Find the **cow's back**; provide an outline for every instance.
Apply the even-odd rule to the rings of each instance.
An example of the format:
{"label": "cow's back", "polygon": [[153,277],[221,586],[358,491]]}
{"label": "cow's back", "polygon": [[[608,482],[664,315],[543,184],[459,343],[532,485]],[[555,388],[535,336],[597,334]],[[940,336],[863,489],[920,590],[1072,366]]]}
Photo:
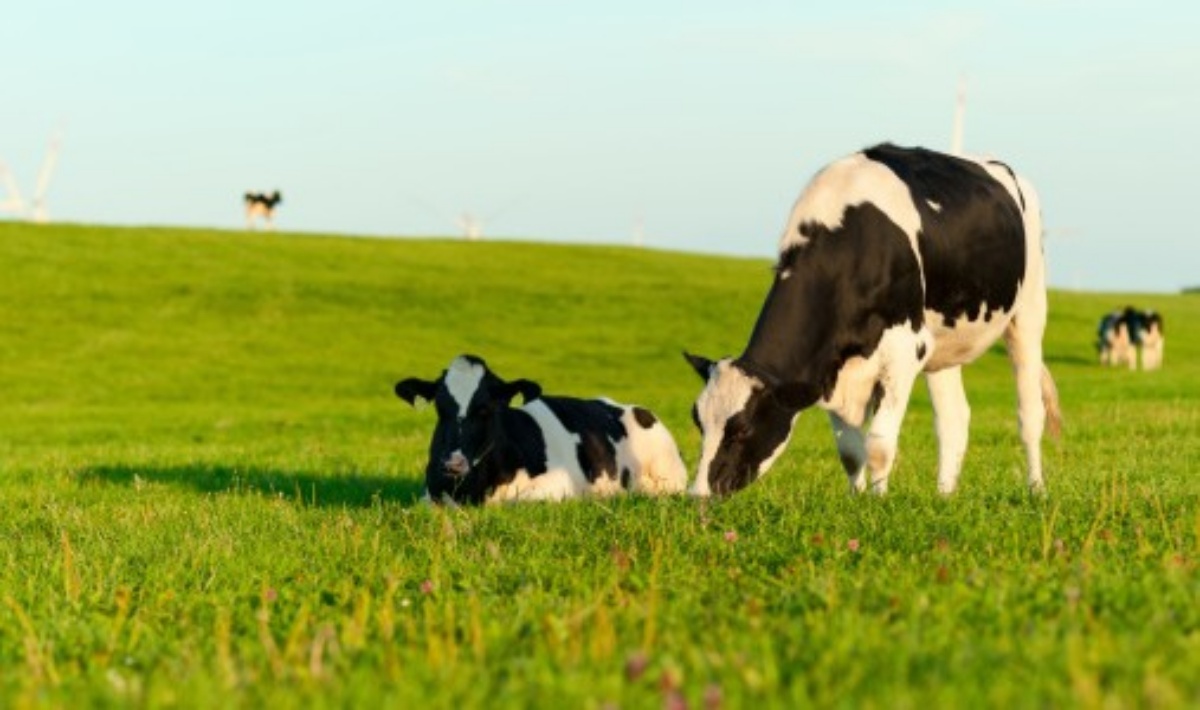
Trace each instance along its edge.
{"label": "cow's back", "polygon": [[535,422],[545,443],[545,471],[533,476],[518,476],[510,483],[495,490],[495,499],[549,498],[558,499],[583,495],[608,495],[628,490],[649,493],[681,492],[686,486],[686,471],[673,439],[662,423],[645,409],[604,399],[584,399],[548,396],[534,399],[520,408]]}
{"label": "cow's back", "polygon": [[[1027,244],[1021,202],[1025,198],[1010,170],[1000,162],[981,163],[920,149],[908,149],[885,145],[863,151],[867,159],[884,164],[906,187],[921,221],[916,241],[924,276],[926,309],[938,313],[949,327],[958,319],[975,320],[997,310],[1012,311],[1025,276]],[[1005,177],[1015,187],[1016,196],[1000,181]]]}

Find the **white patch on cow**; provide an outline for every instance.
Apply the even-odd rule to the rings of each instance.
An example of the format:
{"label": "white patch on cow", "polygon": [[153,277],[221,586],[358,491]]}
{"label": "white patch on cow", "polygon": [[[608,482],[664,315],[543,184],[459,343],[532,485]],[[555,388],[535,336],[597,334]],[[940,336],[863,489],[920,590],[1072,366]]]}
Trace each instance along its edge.
{"label": "white patch on cow", "polygon": [[833,391],[817,404],[822,408],[837,415],[846,426],[862,427],[873,414],[869,410],[878,382],[889,390],[893,380],[915,378],[924,363],[920,356],[923,351],[927,359],[932,346],[932,337],[925,329],[915,333],[906,322],[889,328],[882,333],[879,343],[870,358],[852,357],[845,362],[838,374]]}
{"label": "white patch on cow", "polygon": [[832,230],[840,226],[847,208],[870,202],[886,214],[909,238],[919,262],[920,255],[916,240],[921,227],[921,221],[907,186],[883,164],[870,160],[862,153],[857,153],[829,165],[817,175],[797,199],[780,239],[779,249],[781,253],[794,246],[803,246],[809,240],[800,233],[800,225],[807,223],[820,224]]}
{"label": "white patch on cow", "polygon": [[687,470],[673,437],[661,421],[657,421],[648,429],[642,427],[633,414],[633,407],[627,405],[621,419],[629,435],[617,445],[618,490],[620,487],[620,476],[622,469],[628,469],[631,477],[631,491],[652,495],[680,493],[687,488]]}
{"label": "white patch on cow", "polygon": [[927,385],[934,411],[934,423],[938,441],[938,489],[940,494],[947,495],[955,492],[968,442],[971,412],[963,384],[961,367],[951,367],[935,372],[929,372],[926,377]]}
{"label": "white patch on cow", "polygon": [[1032,191],[1031,187],[1019,177],[1014,179],[1014,175],[1006,165],[995,162],[991,159],[982,157],[968,157],[967,159],[977,164],[981,167],[1008,191],[1015,204],[1020,208],[1024,201],[1028,207],[1028,204],[1024,198],[1026,193]]}
{"label": "white patch on cow", "polygon": [[953,326],[946,326],[943,314],[928,309],[924,311],[925,323],[933,337],[933,350],[924,368],[932,372],[969,363],[985,352],[1005,331],[1013,315],[1000,310],[989,310],[985,304],[983,311],[972,318],[959,317],[955,319]]}
{"label": "white patch on cow", "polygon": [[588,483],[578,461],[578,446],[581,440],[579,436],[569,431],[541,399],[536,399],[524,405],[521,409],[532,417],[541,430],[546,446],[546,457],[547,473],[534,477],[534,479],[562,471],[575,494],[581,494],[587,491]]}
{"label": "white patch on cow", "polygon": [[512,481],[496,488],[487,503],[503,502],[539,501],[559,501],[579,495],[574,477],[570,472],[562,468],[552,468],[536,476],[532,476],[524,469],[518,470]]}
{"label": "white patch on cow", "polygon": [[792,275],[792,269],[787,268],[780,271],[779,276],[779,280],[783,281],[784,280],[788,280]]}
{"label": "white patch on cow", "polygon": [[930,208],[930,209],[936,213],[939,213],[943,210],[941,204],[936,202],[932,200],[926,200],[927,204]]}
{"label": "white patch on cow", "polygon": [[1160,328],[1157,324],[1151,324],[1143,336],[1142,359],[1142,368],[1147,371],[1161,369],[1163,360],[1163,354],[1165,347],[1165,339]]}
{"label": "white patch on cow", "polygon": [[744,409],[752,394],[764,386],[760,380],[747,374],[732,364],[732,359],[726,358],[716,363],[711,372],[707,384],[697,400],[697,412],[703,432],[702,452],[697,475],[690,492],[694,495],[706,496],[711,494],[708,478],[709,469],[720,447],[727,421]]}
{"label": "white patch on cow", "polygon": [[461,418],[465,417],[470,402],[478,388],[486,372],[484,367],[464,357],[457,357],[450,364],[446,373],[444,382],[447,389],[458,406],[457,416]]}

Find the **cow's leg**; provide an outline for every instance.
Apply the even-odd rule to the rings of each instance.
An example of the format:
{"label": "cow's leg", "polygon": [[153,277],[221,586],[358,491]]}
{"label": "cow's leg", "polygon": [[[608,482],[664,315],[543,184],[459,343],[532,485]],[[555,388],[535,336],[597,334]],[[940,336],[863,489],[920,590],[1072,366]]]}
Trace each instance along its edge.
{"label": "cow's leg", "polygon": [[926,374],[926,379],[935,417],[935,429],[938,440],[938,491],[943,494],[953,493],[956,488],[968,442],[970,410],[963,385],[961,367],[953,367]]}
{"label": "cow's leg", "polygon": [[865,440],[862,428],[850,424],[835,413],[831,411],[829,417],[836,443],[840,460],[847,475],[851,493],[859,493],[864,491],[866,486],[866,479],[864,474],[867,457]]}
{"label": "cow's leg", "polygon": [[1162,338],[1157,336],[1152,340],[1148,340],[1144,347],[1143,356],[1143,369],[1148,370],[1155,370],[1160,368],[1162,364],[1163,348],[1164,343]]}
{"label": "cow's leg", "polygon": [[895,460],[899,434],[916,374],[916,368],[899,376],[890,377],[880,383],[883,387],[882,396],[879,400],[877,410],[871,422],[866,442],[867,466],[870,473],[870,483],[873,492],[881,495],[887,492],[890,472]]}
{"label": "cow's leg", "polygon": [[1044,296],[1040,308],[1033,307],[1023,310],[1009,324],[1005,338],[1017,385],[1019,424],[1020,437],[1026,453],[1028,486],[1035,492],[1044,492],[1040,443],[1046,420],[1046,402],[1043,396],[1043,362],[1042,339],[1046,320]]}

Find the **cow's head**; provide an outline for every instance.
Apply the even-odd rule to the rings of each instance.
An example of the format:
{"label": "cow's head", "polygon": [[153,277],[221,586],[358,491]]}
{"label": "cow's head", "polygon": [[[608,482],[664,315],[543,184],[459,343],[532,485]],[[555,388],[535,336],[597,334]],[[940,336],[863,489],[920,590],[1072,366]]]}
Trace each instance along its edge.
{"label": "cow's head", "polygon": [[784,450],[800,408],[801,393],[793,386],[779,384],[764,374],[751,374],[747,364],[727,358],[715,362],[702,357],[685,353],[685,358],[706,383],[693,409],[693,418],[702,435],[701,455],[696,478],[690,491],[695,495],[725,495],[744,488],[766,472]]}
{"label": "cow's head", "polygon": [[415,378],[404,379],[395,385],[396,395],[414,406],[422,399],[435,404],[438,419],[430,445],[429,458],[426,468],[426,481],[429,497],[440,502],[445,495],[459,503],[482,503],[493,482],[488,480],[488,464],[497,446],[503,412],[519,392],[527,402],[541,395],[540,386],[527,380],[504,381],[490,371],[482,359],[467,354],[454,359],[438,379],[432,381]]}

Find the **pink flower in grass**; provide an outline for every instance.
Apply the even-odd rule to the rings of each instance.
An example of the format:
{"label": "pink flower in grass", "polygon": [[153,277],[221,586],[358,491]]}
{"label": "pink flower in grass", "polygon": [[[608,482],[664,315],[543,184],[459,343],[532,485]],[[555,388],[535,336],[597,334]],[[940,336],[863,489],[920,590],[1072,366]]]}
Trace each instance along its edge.
{"label": "pink flower in grass", "polygon": [[858,552],[860,545],[860,541],[856,538],[852,538],[847,541],[847,545],[848,549],[852,552]]}
{"label": "pink flower in grass", "polygon": [[422,581],[420,585],[420,590],[422,594],[428,595],[433,593],[435,587],[432,580],[427,579]]}
{"label": "pink flower in grass", "polygon": [[737,541],[738,537],[738,533],[734,530],[727,530],[724,534],[724,539],[728,542],[732,543]]}

